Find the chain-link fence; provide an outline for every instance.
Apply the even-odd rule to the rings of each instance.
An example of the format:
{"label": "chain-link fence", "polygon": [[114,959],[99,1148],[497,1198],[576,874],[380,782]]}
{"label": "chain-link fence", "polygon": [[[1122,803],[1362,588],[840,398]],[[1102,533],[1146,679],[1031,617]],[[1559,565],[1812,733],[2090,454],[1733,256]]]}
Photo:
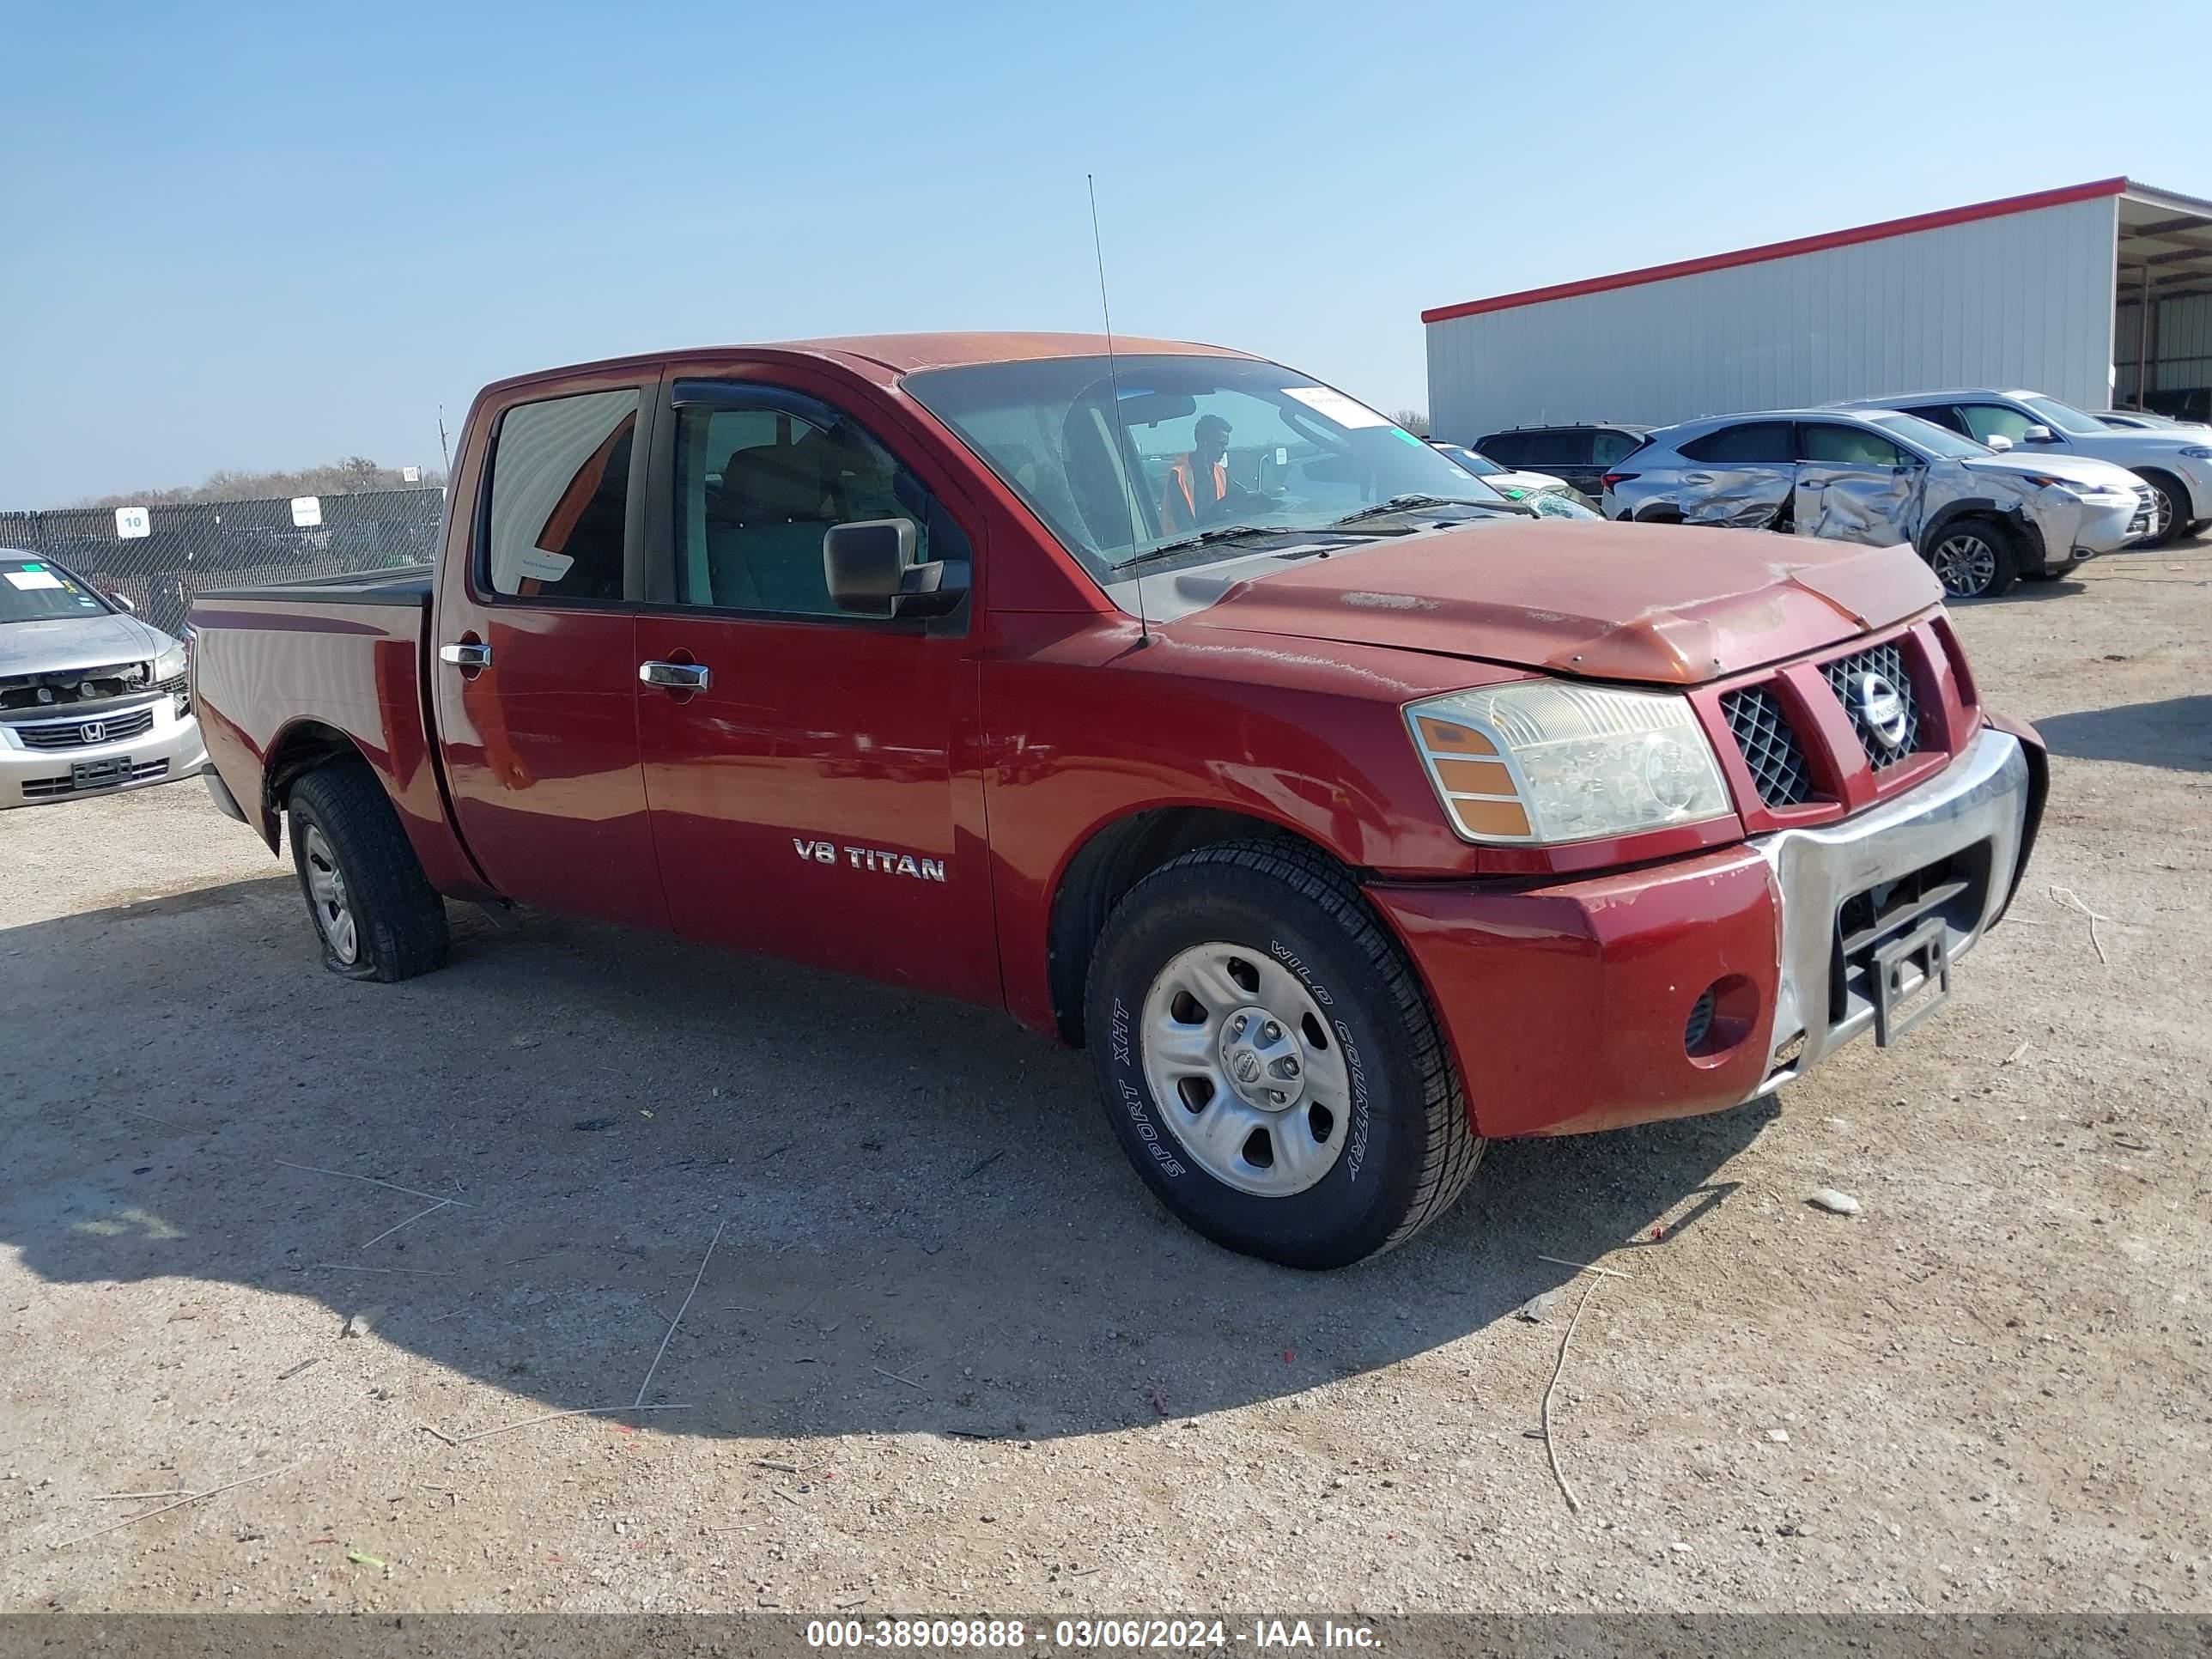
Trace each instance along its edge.
{"label": "chain-link fence", "polygon": [[146,622],[172,635],[179,634],[196,595],[204,589],[426,564],[434,559],[445,496],[442,489],[424,488],[303,497],[0,514],[0,546],[47,557],[70,569],[98,591],[125,596]]}

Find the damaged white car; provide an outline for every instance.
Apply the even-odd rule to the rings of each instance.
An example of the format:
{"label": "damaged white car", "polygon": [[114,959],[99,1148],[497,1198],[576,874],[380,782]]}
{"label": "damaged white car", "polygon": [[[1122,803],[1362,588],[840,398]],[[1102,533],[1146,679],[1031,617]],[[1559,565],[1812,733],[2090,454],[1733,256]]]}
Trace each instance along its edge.
{"label": "damaged white car", "polygon": [[41,556],[0,548],[0,810],[118,793],[198,775],[208,759],[191,702],[188,652],[183,643],[137,619],[119,596],[101,594],[76,574]]}
{"label": "damaged white car", "polygon": [[2079,457],[2003,453],[1901,411],[1778,410],[1704,419],[1657,430],[1605,476],[1603,505],[1607,518],[1760,528],[1875,544],[1911,543],[1954,598],[1995,597],[2018,579],[2056,578],[2079,560],[2150,537],[2156,523],[2156,499],[2148,486],[2117,464]]}

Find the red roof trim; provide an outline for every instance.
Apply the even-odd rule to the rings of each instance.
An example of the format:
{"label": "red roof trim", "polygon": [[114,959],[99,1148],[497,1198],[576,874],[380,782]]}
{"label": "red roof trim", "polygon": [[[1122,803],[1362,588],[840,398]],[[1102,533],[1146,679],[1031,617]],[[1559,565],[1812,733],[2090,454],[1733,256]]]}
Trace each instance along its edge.
{"label": "red roof trim", "polygon": [[2079,202],[2121,195],[2130,186],[2124,176],[2018,196],[1598,277],[1516,292],[1424,311],[1421,320],[1425,324],[1705,273]]}

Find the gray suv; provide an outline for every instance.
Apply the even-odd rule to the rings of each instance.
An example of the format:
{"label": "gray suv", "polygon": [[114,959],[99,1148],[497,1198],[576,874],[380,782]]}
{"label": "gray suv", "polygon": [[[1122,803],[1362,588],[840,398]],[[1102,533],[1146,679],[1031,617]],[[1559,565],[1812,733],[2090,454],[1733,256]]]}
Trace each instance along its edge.
{"label": "gray suv", "polygon": [[1874,544],[1910,543],[1921,552],[1953,598],[1994,597],[2021,576],[2056,576],[2083,556],[2110,551],[2150,533],[2155,512],[2152,491],[2123,467],[2087,458],[1998,452],[1964,436],[1900,412],[1800,410],[1706,418],[1659,430],[1602,478],[1604,512],[1609,519],[1762,528]]}

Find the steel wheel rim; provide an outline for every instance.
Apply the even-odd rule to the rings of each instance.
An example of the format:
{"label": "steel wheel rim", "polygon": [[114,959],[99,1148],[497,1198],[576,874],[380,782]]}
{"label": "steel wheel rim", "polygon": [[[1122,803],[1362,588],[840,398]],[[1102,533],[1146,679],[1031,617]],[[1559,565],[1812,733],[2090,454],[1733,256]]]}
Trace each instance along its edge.
{"label": "steel wheel rim", "polygon": [[301,846],[310,903],[319,927],[333,954],[342,964],[351,966],[358,957],[359,932],[350,908],[344,874],[320,828],[310,824],[303,832]]}
{"label": "steel wheel rim", "polygon": [[1198,1167],[1233,1189],[1263,1198],[1289,1198],[1316,1186],[1335,1165],[1347,1139],[1351,1107],[1350,1078],[1336,1034],[1310,992],[1285,967],[1251,947],[1215,941],[1184,949],[1160,969],[1146,994],[1140,1022],[1141,1061],[1161,1118],[1177,1146]]}
{"label": "steel wheel rim", "polygon": [[1996,550],[1982,537],[1969,533],[1950,536],[1938,545],[1932,564],[1945,591],[1958,597],[1971,597],[1984,592],[1994,580],[1996,567]]}

